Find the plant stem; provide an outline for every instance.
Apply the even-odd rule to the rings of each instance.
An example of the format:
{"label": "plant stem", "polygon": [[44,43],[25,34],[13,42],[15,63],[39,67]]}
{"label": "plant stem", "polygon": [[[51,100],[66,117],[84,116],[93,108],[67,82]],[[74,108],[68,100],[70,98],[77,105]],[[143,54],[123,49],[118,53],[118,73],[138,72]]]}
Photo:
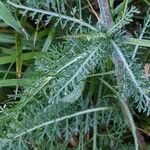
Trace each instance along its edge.
{"label": "plant stem", "polygon": [[21,35],[20,37],[19,33],[16,32],[16,77],[19,79],[21,77],[22,63],[22,54],[21,41]]}
{"label": "plant stem", "polygon": [[101,18],[100,16],[102,24],[107,28],[110,28],[108,27],[112,26],[113,21],[110,11],[109,7],[109,3],[108,0],[98,0],[99,6],[100,8],[100,12],[101,16],[100,14]]}
{"label": "plant stem", "polygon": [[[129,72],[130,74],[130,70],[128,68],[125,68],[126,62],[122,60],[122,58],[120,56],[124,57],[122,56],[124,55],[120,55],[117,53],[121,51],[116,51],[118,52],[114,52],[113,55],[115,63],[116,74],[117,78],[117,83],[120,87],[122,94],[121,96],[119,95],[120,98],[119,98],[122,109],[125,115],[125,118],[129,124],[129,128],[131,126],[132,133],[134,138],[135,145],[135,149],[138,150],[138,138],[137,136],[135,124],[129,109],[127,105],[124,100],[126,100],[124,93],[125,92],[124,87],[124,79],[125,69],[127,69]],[[98,0],[101,12],[101,16],[103,25],[108,29],[111,25],[112,26],[113,21],[109,8],[109,4],[108,0]],[[118,49],[117,45],[112,41],[111,42],[113,46],[114,47]],[[118,92],[115,93],[118,95]],[[132,79],[134,79],[133,77]]]}

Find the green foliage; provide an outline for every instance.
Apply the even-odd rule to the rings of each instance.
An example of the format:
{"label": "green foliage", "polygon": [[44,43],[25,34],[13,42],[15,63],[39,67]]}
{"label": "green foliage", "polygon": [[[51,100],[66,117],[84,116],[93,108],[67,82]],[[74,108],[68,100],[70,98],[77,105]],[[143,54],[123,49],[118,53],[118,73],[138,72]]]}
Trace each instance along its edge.
{"label": "green foliage", "polygon": [[6,24],[10,25],[12,27],[17,31],[23,34],[24,36],[24,33],[26,37],[27,35],[27,34],[23,27],[21,26],[19,22],[16,21],[14,17],[13,17],[9,11],[4,5],[1,1],[0,4],[0,19],[1,19],[6,22]]}
{"label": "green foliage", "polygon": [[132,21],[133,15],[134,13],[138,13],[136,14],[140,13],[135,7],[131,7],[129,11],[127,11],[125,15],[123,17],[119,18],[116,18],[120,20],[116,20],[116,24],[108,31],[110,34],[116,33],[119,29],[123,28],[126,24],[128,24]]}
{"label": "green foliage", "polygon": [[[136,126],[131,112],[135,107],[139,112],[143,111],[149,115],[150,111],[149,103],[150,99],[149,87],[149,82],[137,60],[133,59],[133,45],[136,45],[134,52],[134,58],[140,45],[150,47],[147,39],[141,39],[149,29],[149,12],[147,15],[148,20],[142,31],[141,36],[137,39],[130,38],[126,33],[124,27],[131,22],[134,14],[140,13],[135,7],[131,7],[128,11],[126,8],[129,1],[126,1],[121,18],[118,17],[115,24],[108,28],[101,22],[96,23],[94,16],[88,13],[83,7],[83,5],[89,4],[80,0],[73,1],[69,7],[66,0],[53,0],[27,1],[23,2],[14,0],[7,3],[13,11],[19,11],[18,18],[21,17],[20,21],[27,30],[31,34],[28,40],[17,33],[18,29],[16,29],[16,38],[9,30],[9,34],[5,33],[0,33],[0,45],[2,50],[9,48],[12,52],[1,56],[0,64],[2,65],[15,62],[17,79],[6,79],[13,65],[10,65],[4,77],[0,82],[0,87],[9,86],[16,86],[15,96],[11,94],[9,99],[0,108],[0,149],[24,150],[25,149],[81,149],[128,149],[123,143],[123,135],[127,132],[128,128],[132,132],[134,139],[135,149],[139,150],[139,141],[136,130]],[[31,63],[29,60],[35,58],[34,65],[28,65]],[[36,30],[33,24],[30,25],[30,21],[35,23]],[[138,49],[135,42],[139,41]],[[130,150],[133,146],[128,143]]]}

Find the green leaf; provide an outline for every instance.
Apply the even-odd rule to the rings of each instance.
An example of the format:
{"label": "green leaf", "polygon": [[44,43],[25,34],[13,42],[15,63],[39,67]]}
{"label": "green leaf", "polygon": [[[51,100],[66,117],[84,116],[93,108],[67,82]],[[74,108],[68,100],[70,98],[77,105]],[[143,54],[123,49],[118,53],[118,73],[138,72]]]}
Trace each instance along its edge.
{"label": "green leaf", "polygon": [[[116,16],[114,15],[119,14],[119,17],[121,15],[123,10],[124,10],[124,2],[121,3],[115,8],[113,12],[113,16]],[[128,4],[129,3],[130,3],[134,0],[129,0]]]}
{"label": "green leaf", "polygon": [[16,85],[21,86],[25,86],[29,84],[29,82],[30,84],[32,79],[6,79],[4,80],[0,80],[0,87],[5,87],[14,86],[18,86]]}
{"label": "green leaf", "polygon": [[127,43],[129,44],[142,46],[146,47],[150,47],[150,40],[142,39],[130,38],[130,39]]}
{"label": "green leaf", "polygon": [[150,5],[150,4],[149,0],[143,0],[149,7]]}
{"label": "green leaf", "polygon": [[14,35],[8,34],[2,34],[1,32],[0,37],[0,43],[6,43],[11,44],[15,44],[15,39]]}
{"label": "green leaf", "polygon": [[[31,53],[26,53],[22,54],[22,60],[30,60],[35,58],[36,56],[36,58],[40,57],[43,53],[44,52],[29,52]],[[0,57],[0,65],[1,65],[13,62],[14,60],[15,62],[16,57],[15,53],[14,55],[8,56]]]}
{"label": "green leaf", "polygon": [[53,39],[55,31],[54,27],[49,33],[44,45],[42,49],[42,51],[48,52],[47,51]]}
{"label": "green leaf", "polygon": [[16,22],[16,20],[12,15],[8,9],[8,7],[7,9],[1,1],[0,2],[0,19],[1,19],[8,25],[15,29],[15,30],[23,35],[25,35],[27,38],[28,35],[26,31],[25,30],[17,20]]}

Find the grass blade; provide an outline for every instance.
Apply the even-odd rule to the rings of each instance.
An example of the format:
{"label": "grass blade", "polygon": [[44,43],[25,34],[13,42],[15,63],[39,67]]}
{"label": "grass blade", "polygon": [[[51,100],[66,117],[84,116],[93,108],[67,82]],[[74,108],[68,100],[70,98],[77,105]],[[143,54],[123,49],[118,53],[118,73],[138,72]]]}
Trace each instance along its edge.
{"label": "grass blade", "polygon": [[[26,53],[22,54],[22,58],[23,62],[25,60],[30,60],[35,58],[36,56],[36,58],[41,57],[41,55],[44,53],[42,52],[28,52],[30,53]],[[8,56],[6,56],[0,57],[0,65],[7,64],[12,62],[15,61],[16,57],[15,53],[14,55]]]}
{"label": "grass blade", "polygon": [[139,46],[150,47],[150,40],[142,39],[130,38],[130,41],[129,39],[128,44],[135,45],[137,45],[138,43]]}
{"label": "grass blade", "polygon": [[44,45],[42,49],[42,51],[47,52],[48,49],[53,39],[55,33],[55,29],[52,29],[49,33]]}
{"label": "grass blade", "polygon": [[8,7],[7,9],[1,1],[0,2],[0,19],[1,19],[8,25],[15,29],[15,30],[23,35],[26,35],[24,36],[28,37],[28,35],[26,31],[25,30],[17,20],[16,22],[16,20],[12,15],[8,9]]}

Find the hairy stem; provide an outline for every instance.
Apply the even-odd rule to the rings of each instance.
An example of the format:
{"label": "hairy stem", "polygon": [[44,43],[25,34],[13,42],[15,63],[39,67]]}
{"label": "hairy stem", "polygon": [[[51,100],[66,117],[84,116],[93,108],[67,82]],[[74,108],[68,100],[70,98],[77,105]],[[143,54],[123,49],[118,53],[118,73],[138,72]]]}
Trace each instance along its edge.
{"label": "hairy stem", "polygon": [[[129,127],[131,126],[132,133],[134,138],[135,144],[135,146],[136,150],[138,150],[138,140],[136,132],[135,124],[129,109],[127,105],[124,101],[126,99],[124,93],[125,92],[124,89],[124,80],[125,64],[124,65],[125,61],[123,63],[123,60],[119,57],[117,56],[121,56],[116,52],[112,54],[114,55],[113,56],[115,61],[116,74],[117,78],[117,83],[120,87],[120,88],[124,90],[121,90],[122,94],[120,100],[121,105],[123,113],[124,111],[126,115],[125,119],[129,122]],[[112,26],[113,21],[110,11],[109,7],[109,3],[108,0],[98,0],[101,12],[101,14],[102,22],[107,29],[111,26]],[[112,40],[111,43],[114,45],[112,46],[116,46],[114,42]],[[126,69],[128,69],[127,67]],[[121,76],[120,74],[121,72]],[[115,55],[116,54],[118,55]]]}
{"label": "hairy stem", "polygon": [[101,13],[100,17],[101,15],[101,20],[103,24],[106,28],[110,28],[108,27],[112,26],[113,21],[110,11],[109,7],[109,3],[108,0],[98,0],[99,5],[100,9],[100,15]]}

